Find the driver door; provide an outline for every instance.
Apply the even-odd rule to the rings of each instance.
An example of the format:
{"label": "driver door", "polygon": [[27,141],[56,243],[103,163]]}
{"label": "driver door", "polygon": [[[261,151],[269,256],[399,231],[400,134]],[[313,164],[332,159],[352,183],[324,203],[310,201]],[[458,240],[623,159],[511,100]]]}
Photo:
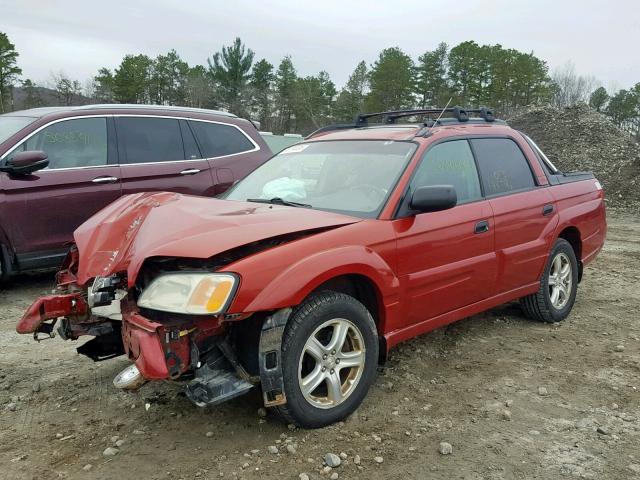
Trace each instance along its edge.
{"label": "driver door", "polygon": [[397,239],[398,270],[403,298],[405,326],[427,321],[436,321],[439,316],[491,296],[496,279],[497,265],[494,249],[494,223],[492,210],[488,202],[483,198],[474,158],[466,139],[442,142],[431,147],[426,153],[415,171],[407,198],[417,187],[433,185],[453,185],[457,191],[458,203],[454,208],[442,211],[415,214],[405,207],[403,218],[393,220]]}
{"label": "driver door", "polygon": [[25,176],[5,175],[2,183],[9,226],[9,235],[22,269],[56,266],[66,253],[68,242],[73,241],[73,231],[88,218],[121,195],[120,176],[120,166],[109,161],[115,153],[110,147],[108,139],[108,122],[112,120],[105,117],[69,118],[50,124],[22,142],[8,157],[17,152],[31,150],[43,150],[48,154],[49,167]]}

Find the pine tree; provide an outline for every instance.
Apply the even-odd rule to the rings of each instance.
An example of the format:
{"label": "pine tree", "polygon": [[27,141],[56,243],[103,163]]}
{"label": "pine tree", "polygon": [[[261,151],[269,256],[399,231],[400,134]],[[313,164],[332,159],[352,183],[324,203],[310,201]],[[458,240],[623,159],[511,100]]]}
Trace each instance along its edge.
{"label": "pine tree", "polygon": [[602,112],[609,99],[609,96],[605,88],[601,86],[595,90],[591,95],[589,101],[589,105],[598,112]]}
{"label": "pine tree", "polygon": [[447,59],[448,47],[446,43],[440,43],[435,50],[425,52],[418,60],[418,66],[416,67],[417,79],[417,84],[416,86],[421,108],[443,106],[448,102],[449,96],[449,87],[447,81]]}
{"label": "pine tree", "polygon": [[368,111],[394,110],[414,107],[414,64],[411,58],[398,47],[383,49],[377,61],[372,65],[370,75],[370,91],[367,96],[365,104]]}
{"label": "pine tree", "polygon": [[141,55],[126,55],[118,68],[116,68],[113,80],[113,88],[114,100],[119,103],[148,103],[150,100],[150,88],[151,70],[153,62],[148,56],[140,54]]}
{"label": "pine tree", "polygon": [[281,62],[275,76],[276,107],[277,113],[277,123],[274,129],[278,133],[285,133],[292,132],[295,100],[297,74],[290,56],[285,56]]}
{"label": "pine tree", "polygon": [[361,61],[349,78],[345,86],[340,92],[336,100],[333,115],[337,121],[346,122],[352,121],[360,113],[364,111],[364,103],[369,87],[369,74],[365,62]]}
{"label": "pine tree", "polygon": [[19,55],[15,48],[14,44],[10,42],[8,36],[4,33],[0,31],[0,114],[10,110],[11,102],[11,94],[13,86],[17,80],[17,76],[21,75],[22,71],[17,65],[17,58]]}
{"label": "pine tree", "polygon": [[247,116],[248,112],[247,103],[247,85],[250,78],[251,67],[253,63],[254,53],[251,49],[247,49],[242,42],[240,38],[236,38],[233,44],[229,46],[223,46],[221,51],[214,54],[212,58],[208,59],[209,71],[220,91],[221,100],[224,106],[231,112],[241,116]]}
{"label": "pine tree", "polygon": [[249,83],[252,91],[252,108],[263,130],[270,130],[272,127],[273,105],[273,84],[275,77],[272,64],[266,60],[262,59],[254,64]]}

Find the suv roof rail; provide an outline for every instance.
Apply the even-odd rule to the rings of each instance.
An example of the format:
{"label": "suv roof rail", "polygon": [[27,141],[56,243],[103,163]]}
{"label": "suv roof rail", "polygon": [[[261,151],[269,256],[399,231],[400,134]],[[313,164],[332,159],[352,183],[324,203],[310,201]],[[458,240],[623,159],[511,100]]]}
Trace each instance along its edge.
{"label": "suv roof rail", "polygon": [[98,109],[130,109],[134,110],[136,109],[157,110],[180,111],[198,113],[205,113],[231,117],[237,117],[235,114],[228,112],[217,110],[191,107],[147,104],[122,104],[114,103],[112,104],[93,104],[71,107],[68,108],[71,110]]}
{"label": "suv roof rail", "polygon": [[[505,123],[495,118],[493,110],[485,107],[474,109],[467,109],[457,106],[449,108],[408,109],[369,113],[361,113],[356,116],[354,123],[329,125],[318,129],[307,136],[306,138],[310,138],[320,133],[338,130],[369,127],[369,118],[378,117],[382,117],[382,123],[388,125],[395,124],[397,119],[420,115],[421,116],[433,115],[438,116],[447,114],[451,117],[440,118],[437,120],[428,120],[424,122],[424,127],[433,127],[437,124],[440,125],[452,123],[478,122],[487,123],[495,122],[500,123]],[[478,114],[480,118],[472,118],[469,114]]]}

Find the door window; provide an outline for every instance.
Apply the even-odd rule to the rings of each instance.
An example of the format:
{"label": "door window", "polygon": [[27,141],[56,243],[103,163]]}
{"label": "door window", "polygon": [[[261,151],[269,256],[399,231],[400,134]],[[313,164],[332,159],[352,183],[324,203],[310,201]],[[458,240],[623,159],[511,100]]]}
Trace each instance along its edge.
{"label": "door window", "polygon": [[48,169],[58,169],[107,165],[107,131],[105,118],[83,118],[61,121],[48,126],[31,137],[21,144],[13,153],[24,151],[41,150],[47,154],[49,161]]}
{"label": "door window", "polygon": [[477,200],[482,197],[478,175],[473,155],[467,140],[456,140],[438,144],[428,150],[419,166],[411,183],[411,191],[423,186],[444,185],[452,185],[456,191],[459,204]]}
{"label": "door window", "polygon": [[189,121],[190,124],[202,149],[204,155],[208,158],[236,154],[248,151],[254,150],[255,146],[247,137],[246,135],[237,128],[233,126],[207,122],[195,121]]}
{"label": "door window", "polygon": [[483,138],[479,139],[470,139],[478,164],[485,194],[487,196],[499,195],[533,188],[535,184],[529,164],[521,150],[513,140],[504,138]]}
{"label": "door window", "polygon": [[118,133],[124,151],[119,162],[128,164],[141,163],[149,163],[186,160],[179,122],[177,119],[142,117],[119,117],[118,122]]}

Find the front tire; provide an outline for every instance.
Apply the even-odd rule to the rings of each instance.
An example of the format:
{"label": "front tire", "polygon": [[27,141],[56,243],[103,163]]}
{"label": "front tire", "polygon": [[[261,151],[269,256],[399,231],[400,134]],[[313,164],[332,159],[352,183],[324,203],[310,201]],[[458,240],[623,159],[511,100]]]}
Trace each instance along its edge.
{"label": "front tire", "polygon": [[288,404],[278,407],[279,412],[288,421],[304,428],[316,428],[325,426],[346,418],[358,407],[366,395],[375,377],[378,357],[378,340],[376,326],[371,315],[364,305],[351,296],[333,291],[324,291],[311,296],[295,309],[285,329],[282,347],[284,389]]}
{"label": "front tire", "polygon": [[564,320],[569,314],[575,302],[578,282],[578,265],[574,250],[569,242],[561,238],[555,242],[549,257],[548,262],[540,282],[540,289],[536,293],[520,299],[521,305],[527,317],[541,322],[552,323]]}

